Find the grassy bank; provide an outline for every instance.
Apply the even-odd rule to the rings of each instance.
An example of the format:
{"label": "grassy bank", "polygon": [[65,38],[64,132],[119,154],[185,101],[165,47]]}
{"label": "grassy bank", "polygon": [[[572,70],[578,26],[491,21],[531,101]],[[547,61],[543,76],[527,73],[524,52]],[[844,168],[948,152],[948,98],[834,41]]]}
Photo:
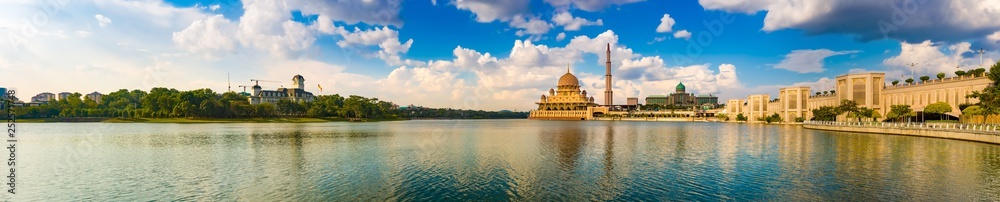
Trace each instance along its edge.
{"label": "grassy bank", "polygon": [[[41,123],[64,122],[94,122],[117,123],[307,123],[330,122],[347,122],[351,120],[344,118],[334,118],[329,118],[100,118],[78,119],[40,118],[42,119],[18,119],[17,122],[22,123]],[[407,119],[364,119],[368,122],[391,121],[409,120]]]}

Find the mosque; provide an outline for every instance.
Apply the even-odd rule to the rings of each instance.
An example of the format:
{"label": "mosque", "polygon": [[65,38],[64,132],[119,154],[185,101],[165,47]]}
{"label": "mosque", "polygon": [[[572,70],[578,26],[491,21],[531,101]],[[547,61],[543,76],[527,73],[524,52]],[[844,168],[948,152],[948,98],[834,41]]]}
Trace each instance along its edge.
{"label": "mosque", "polygon": [[541,95],[539,102],[536,102],[538,108],[530,112],[529,119],[546,120],[592,120],[596,116],[607,114],[612,106],[613,91],[611,90],[610,57],[610,45],[608,43],[605,81],[606,79],[605,100],[605,105],[602,106],[595,103],[593,97],[587,97],[587,92],[580,89],[579,81],[577,77],[571,73],[567,65],[567,72],[558,79],[557,89],[550,89],[548,95]]}

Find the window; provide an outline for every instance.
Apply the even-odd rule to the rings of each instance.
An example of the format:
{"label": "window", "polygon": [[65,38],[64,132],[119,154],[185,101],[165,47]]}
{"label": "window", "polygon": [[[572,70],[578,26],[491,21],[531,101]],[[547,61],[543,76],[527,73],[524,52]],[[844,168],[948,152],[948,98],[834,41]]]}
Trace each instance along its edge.
{"label": "window", "polygon": [[866,105],[866,91],[865,87],[866,87],[864,78],[856,78],[852,80],[853,100],[860,105]]}

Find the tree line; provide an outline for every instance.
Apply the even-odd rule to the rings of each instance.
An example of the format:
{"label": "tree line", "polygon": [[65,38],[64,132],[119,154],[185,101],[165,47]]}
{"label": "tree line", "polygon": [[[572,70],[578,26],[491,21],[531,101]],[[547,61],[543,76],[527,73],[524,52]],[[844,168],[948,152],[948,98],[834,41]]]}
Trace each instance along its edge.
{"label": "tree line", "polygon": [[[968,71],[958,70],[953,73],[960,77],[964,76],[979,77],[986,76],[986,68],[979,68],[973,69]],[[931,78],[930,76],[921,76],[919,78],[922,83],[928,82]],[[946,74],[943,72],[939,72],[941,73],[935,74],[936,78],[940,80],[946,77]],[[912,84],[915,80],[912,78],[908,78],[904,80],[907,84]],[[894,86],[900,83],[900,80],[895,80],[890,83]],[[990,73],[995,72],[994,70]]]}
{"label": "tree line", "polygon": [[315,96],[312,102],[298,102],[287,99],[281,99],[276,104],[266,103],[251,105],[246,96],[233,92],[218,93],[208,89],[201,89],[186,91],[163,88],[154,88],[149,91],[123,89],[102,96],[99,102],[76,92],[64,99],[54,100],[42,105],[23,107],[17,111],[17,118],[64,118],[87,117],[122,118],[262,118],[285,117],[327,117],[393,119],[424,118],[452,118],[457,119],[480,118],[527,118],[528,112],[490,112],[478,110],[467,110],[420,108],[401,109],[391,102],[354,95],[344,97],[337,94]]}

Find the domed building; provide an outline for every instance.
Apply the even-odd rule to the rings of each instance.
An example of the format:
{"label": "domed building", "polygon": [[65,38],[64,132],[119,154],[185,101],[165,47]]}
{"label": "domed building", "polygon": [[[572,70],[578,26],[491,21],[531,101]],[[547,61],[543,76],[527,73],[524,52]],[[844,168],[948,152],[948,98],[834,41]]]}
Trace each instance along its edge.
{"label": "domed building", "polygon": [[300,75],[295,75],[292,79],[292,88],[279,88],[276,90],[263,90],[259,84],[255,84],[252,88],[254,92],[248,97],[250,104],[254,105],[264,103],[270,103],[275,104],[282,99],[288,99],[297,102],[312,102],[315,96],[310,92],[306,91],[304,83],[305,81],[304,77]]}
{"label": "domed building", "polygon": [[695,106],[707,106],[714,107],[718,105],[718,97],[712,94],[702,95],[696,95],[692,93],[688,93],[686,90],[686,86],[681,82],[675,87],[675,92],[668,95],[649,95],[645,100],[647,105],[652,104],[664,105],[665,106],[682,107],[687,108]]}
{"label": "domed building", "polygon": [[580,90],[579,80],[570,71],[567,65],[567,73],[561,76],[557,83],[556,89],[550,89],[548,95],[542,94],[538,103],[537,101],[538,108],[530,112],[529,119],[552,120],[588,120],[593,118],[595,114],[604,114],[608,113],[608,107],[600,107],[594,101],[594,97],[588,97],[586,90]]}

